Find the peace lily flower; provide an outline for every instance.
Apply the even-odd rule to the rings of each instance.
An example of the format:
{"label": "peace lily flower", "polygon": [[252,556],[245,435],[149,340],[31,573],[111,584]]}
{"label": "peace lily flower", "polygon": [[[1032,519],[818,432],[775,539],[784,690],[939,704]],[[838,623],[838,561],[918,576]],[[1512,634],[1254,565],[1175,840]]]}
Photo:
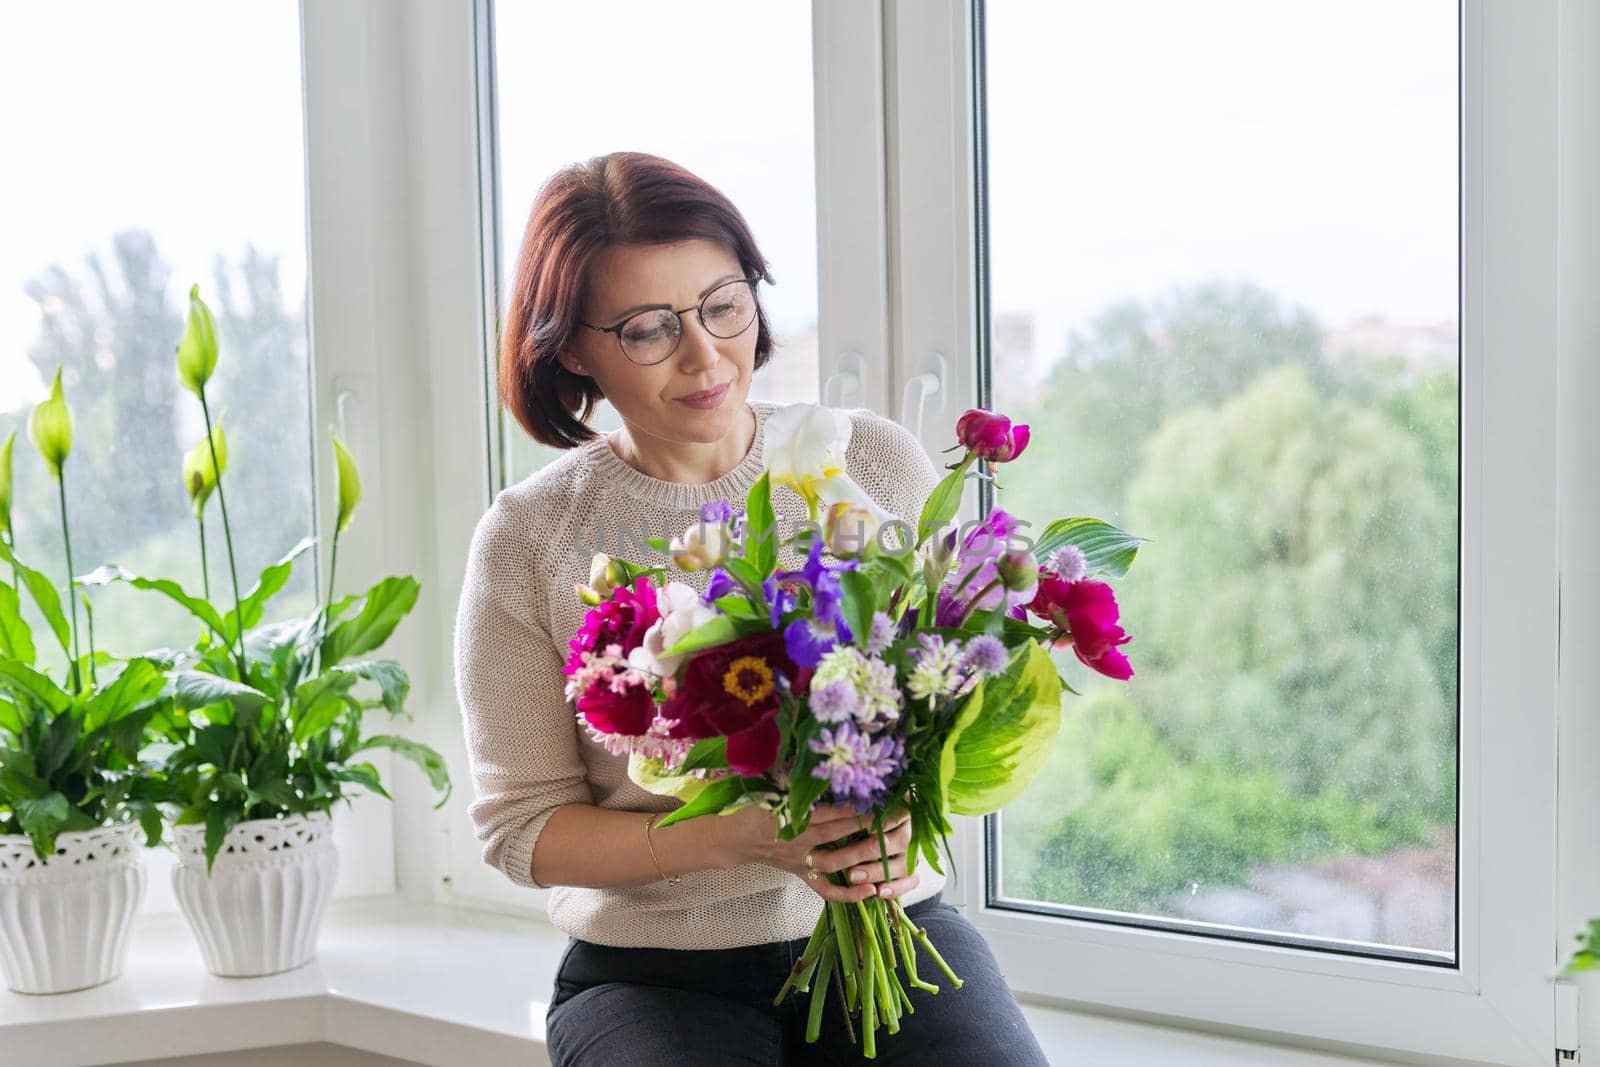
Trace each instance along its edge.
{"label": "peace lily flower", "polygon": [[198,519],[203,517],[204,507],[216,487],[221,473],[225,471],[228,457],[226,442],[219,417],[213,428],[209,440],[203,437],[185,456],[182,466],[182,475],[185,487],[191,501],[194,515]]}
{"label": "peace lily flower", "polygon": [[0,446],[0,533],[8,537],[12,536],[12,532],[10,516],[13,487],[12,464],[13,449],[16,432],[14,428]]}
{"label": "peace lily flower", "polygon": [[218,359],[215,321],[209,308],[198,295],[198,284],[191,286],[189,297],[190,304],[185,331],[176,350],[179,379],[182,385],[203,398],[203,389],[215,369]]}
{"label": "peace lily flower", "polygon": [[71,450],[73,442],[73,427],[72,416],[62,393],[62,369],[58,367],[53,378],[50,395],[34,407],[28,419],[29,436],[45,462],[53,479],[59,482],[62,477],[62,467]]}

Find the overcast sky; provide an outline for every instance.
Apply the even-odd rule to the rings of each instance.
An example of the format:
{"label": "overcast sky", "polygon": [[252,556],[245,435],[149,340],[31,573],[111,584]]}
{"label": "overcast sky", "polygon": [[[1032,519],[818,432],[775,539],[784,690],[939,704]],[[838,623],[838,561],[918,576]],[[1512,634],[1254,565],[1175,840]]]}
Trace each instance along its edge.
{"label": "overcast sky", "polygon": [[[1106,302],[1212,276],[1252,278],[1336,324],[1371,312],[1415,324],[1454,320],[1456,295],[1455,5],[1447,0],[1222,3],[990,0],[989,16],[994,292],[996,310],[1033,310],[1047,347]],[[37,330],[37,309],[21,292],[24,281],[54,261],[79,274],[90,249],[109,261],[109,236],[120,228],[149,227],[174,268],[170,289],[175,308],[192,280],[209,286],[212,254],[239,257],[247,240],[281,256],[286,291],[301,291],[305,279],[298,16],[293,0],[140,4],[58,0],[0,9],[0,138],[9,147],[0,227],[0,409],[44,391],[24,352]],[[768,296],[781,328],[800,328],[816,314],[810,4],[729,2],[537,4],[504,0],[498,6],[502,100],[502,190],[509,258],[537,184],[561,163],[625,147],[653,151],[680,161],[724,189],[750,220],[779,280]]]}

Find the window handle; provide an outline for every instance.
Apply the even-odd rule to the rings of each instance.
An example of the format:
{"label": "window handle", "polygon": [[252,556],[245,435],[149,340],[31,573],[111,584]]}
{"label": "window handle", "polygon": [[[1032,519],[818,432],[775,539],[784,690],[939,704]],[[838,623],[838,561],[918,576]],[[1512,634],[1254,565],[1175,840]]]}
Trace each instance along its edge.
{"label": "window handle", "polygon": [[930,352],[923,362],[924,369],[907,380],[902,391],[901,413],[900,422],[918,438],[922,437],[924,415],[931,409],[936,414],[942,414],[946,406],[946,361],[944,356],[937,352]]}
{"label": "window handle", "polygon": [[856,350],[847,350],[839,358],[836,370],[824,380],[821,391],[823,405],[831,407],[859,406],[865,359]]}

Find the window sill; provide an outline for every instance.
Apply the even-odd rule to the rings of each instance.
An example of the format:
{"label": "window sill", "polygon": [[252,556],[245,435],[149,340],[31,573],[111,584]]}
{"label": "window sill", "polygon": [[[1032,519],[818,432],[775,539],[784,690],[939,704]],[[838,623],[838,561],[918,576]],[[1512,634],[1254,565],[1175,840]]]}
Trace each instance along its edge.
{"label": "window sill", "polygon": [[[441,904],[418,904],[390,895],[336,899],[329,904],[315,961],[291,972],[259,978],[224,979],[205,972],[194,938],[180,914],[142,915],[136,920],[122,976],[96,988],[51,996],[30,996],[0,990],[0,1041],[7,1062],[87,1065],[202,1054],[320,1041],[440,1067],[462,1064],[544,1064],[544,1013],[555,966],[567,938],[544,922]],[[1331,1067],[1375,1063],[1026,1003],[1024,1011],[1053,1062],[1183,1065],[1187,1067]]]}

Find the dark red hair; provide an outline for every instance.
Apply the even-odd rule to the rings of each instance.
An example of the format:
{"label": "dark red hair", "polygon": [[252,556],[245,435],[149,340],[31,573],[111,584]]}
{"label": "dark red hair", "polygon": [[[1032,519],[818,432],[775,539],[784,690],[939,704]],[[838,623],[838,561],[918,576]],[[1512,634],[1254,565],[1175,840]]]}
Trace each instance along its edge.
{"label": "dark red hair", "polygon": [[[562,168],[539,187],[524,234],[503,325],[498,372],[498,390],[502,402],[535,440],[555,448],[570,449],[597,436],[587,423],[602,393],[594,379],[567,371],[557,354],[571,345],[579,323],[592,261],[606,247],[623,244],[665,244],[697,239],[714,240],[734,253],[745,276],[773,282],[745,218],[719,190],[680,166],[658,156],[639,152],[616,152]],[[759,300],[754,368],[760,370],[771,357],[772,337],[766,313]]]}

